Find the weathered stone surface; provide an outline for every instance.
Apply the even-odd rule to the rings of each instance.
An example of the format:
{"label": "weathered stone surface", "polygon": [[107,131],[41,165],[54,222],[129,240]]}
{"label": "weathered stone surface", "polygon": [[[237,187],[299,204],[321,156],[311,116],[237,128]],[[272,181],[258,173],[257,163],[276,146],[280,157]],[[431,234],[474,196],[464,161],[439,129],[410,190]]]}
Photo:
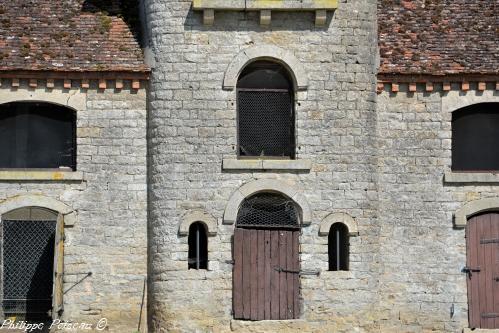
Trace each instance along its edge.
{"label": "weathered stone surface", "polygon": [[[148,1],[145,6],[156,63],[150,83],[149,153],[150,159],[149,267],[150,277],[149,294],[150,332],[369,332],[377,330],[379,264],[377,260],[378,237],[375,150],[376,120],[375,105],[376,3],[368,0],[341,1],[333,15],[329,13],[324,27],[315,28],[314,12],[273,12],[270,27],[259,26],[259,12],[216,11],[213,27],[204,26],[201,12],[193,11],[190,0]],[[320,220],[332,213],[345,212],[357,220],[360,236],[351,239],[351,274],[336,284],[329,283],[331,274],[302,278],[302,313],[298,321],[247,323],[232,320],[232,249],[233,224],[219,224],[217,235],[209,238],[209,270],[201,274],[187,270],[187,237],[178,235],[178,227],[184,215],[192,210],[203,210],[220,221],[234,192],[243,196],[237,189],[255,180],[289,183],[296,190],[292,197],[311,206],[305,218],[311,223],[302,229],[300,259],[303,270],[328,270],[327,240],[318,236]],[[266,56],[275,60],[297,59],[290,69],[299,68],[296,99],[297,160],[311,160],[310,172],[281,167],[285,170],[222,170],[222,161],[236,158],[235,147],[237,143],[235,82],[242,66],[253,59]],[[265,54],[262,50],[280,50]]]}
{"label": "weathered stone surface", "polygon": [[[146,97],[144,88],[133,93],[128,85],[118,92],[113,89],[99,91],[90,89],[85,91],[75,88],[64,90],[57,81],[54,89],[48,92],[45,88],[29,89],[27,81],[21,80],[20,87],[14,90],[7,85],[0,87],[0,103],[16,101],[45,101],[69,106],[77,111],[77,172],[22,171],[24,172],[1,171],[0,176],[0,206],[17,208],[21,205],[37,205],[56,210],[65,215],[64,282],[64,311],[61,319],[96,324],[100,318],[107,318],[109,331],[116,332],[132,331],[137,327],[142,299],[147,258],[146,222],[147,212],[146,175]],[[91,276],[86,277],[87,272],[92,272]]]}

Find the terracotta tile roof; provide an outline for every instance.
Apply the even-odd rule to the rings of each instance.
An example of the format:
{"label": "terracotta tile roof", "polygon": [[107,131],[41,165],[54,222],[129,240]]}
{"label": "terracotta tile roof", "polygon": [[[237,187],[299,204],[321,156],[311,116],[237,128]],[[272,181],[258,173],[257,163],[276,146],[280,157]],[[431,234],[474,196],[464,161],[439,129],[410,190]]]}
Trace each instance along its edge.
{"label": "terracotta tile roof", "polygon": [[435,75],[458,74],[499,74],[499,0],[378,0],[378,27],[381,64],[380,69],[380,74],[424,74]]}
{"label": "terracotta tile roof", "polygon": [[66,71],[75,72],[98,71],[124,71],[143,72],[149,70],[144,63],[142,51],[135,35],[138,18],[136,4],[137,0],[0,0],[0,71],[22,70],[27,71]]}

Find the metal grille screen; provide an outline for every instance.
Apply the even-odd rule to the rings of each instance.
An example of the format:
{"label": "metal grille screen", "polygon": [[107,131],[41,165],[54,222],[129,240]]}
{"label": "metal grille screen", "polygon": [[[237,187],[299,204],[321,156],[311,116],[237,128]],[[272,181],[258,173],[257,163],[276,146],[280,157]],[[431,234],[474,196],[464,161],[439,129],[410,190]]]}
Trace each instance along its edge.
{"label": "metal grille screen", "polygon": [[5,313],[36,313],[45,314],[51,309],[52,303],[54,248],[56,221],[32,221],[2,220],[3,238],[3,309]]}
{"label": "metal grille screen", "polygon": [[280,156],[294,158],[294,119],[291,95],[289,91],[264,91],[239,89],[238,92],[239,148],[239,152],[240,156],[271,156],[276,157]]}
{"label": "metal grille screen", "polygon": [[298,218],[299,214],[293,201],[280,195],[269,193],[265,193],[255,195],[245,200],[240,207],[237,218],[237,227],[282,227],[295,228],[299,227]]}

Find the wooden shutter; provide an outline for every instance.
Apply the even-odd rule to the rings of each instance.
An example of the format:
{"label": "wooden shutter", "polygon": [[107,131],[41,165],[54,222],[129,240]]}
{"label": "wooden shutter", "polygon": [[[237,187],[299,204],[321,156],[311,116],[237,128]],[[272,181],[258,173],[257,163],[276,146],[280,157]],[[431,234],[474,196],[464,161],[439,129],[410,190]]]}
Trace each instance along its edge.
{"label": "wooden shutter", "polygon": [[52,318],[55,319],[59,317],[63,310],[63,287],[64,245],[64,219],[62,214],[59,214],[57,220],[55,240],[54,273],[53,291],[53,295]]}
{"label": "wooden shutter", "polygon": [[233,300],[234,318],[252,320],[271,320],[294,319],[299,317],[299,263],[298,252],[299,230],[273,230],[236,228],[234,236]]}

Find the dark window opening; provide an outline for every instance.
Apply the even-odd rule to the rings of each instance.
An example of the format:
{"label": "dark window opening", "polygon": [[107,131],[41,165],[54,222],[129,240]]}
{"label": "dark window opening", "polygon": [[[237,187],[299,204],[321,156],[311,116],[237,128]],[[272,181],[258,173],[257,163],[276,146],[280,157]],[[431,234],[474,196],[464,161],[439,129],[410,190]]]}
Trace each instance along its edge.
{"label": "dark window opening", "polygon": [[48,103],[22,102],[14,102],[0,105],[0,168],[70,168],[76,171],[76,116],[74,111],[64,107]]}
{"label": "dark window opening", "polygon": [[294,229],[299,228],[299,213],[295,203],[290,199],[278,194],[272,193],[259,193],[244,200],[239,209],[237,219],[237,227],[284,228],[289,228]]}
{"label": "dark window opening", "polygon": [[499,156],[498,152],[499,142],[499,103],[482,103],[469,106],[453,112],[452,117],[452,171],[495,171],[499,170]]}
{"label": "dark window opening", "polygon": [[340,223],[336,223],[331,226],[328,238],[329,267],[329,271],[349,271],[349,242],[348,229],[345,224]]}
{"label": "dark window opening", "polygon": [[264,61],[257,61],[247,66],[240,75],[237,86],[238,120],[238,157],[267,157],[291,159],[295,158],[295,136],[294,95],[292,81],[287,70],[280,64]]}
{"label": "dark window opening", "polygon": [[188,269],[208,269],[208,243],[206,230],[204,225],[200,222],[197,222],[190,225],[189,229],[188,242],[189,251],[188,256]]}
{"label": "dark window opening", "polygon": [[52,309],[53,291],[53,281],[56,225],[57,213],[41,208],[29,207],[16,210],[3,215],[1,224],[2,258],[2,265],[3,269],[2,280],[3,287],[2,310],[8,316],[14,316],[18,319],[41,322],[50,320],[50,313]]}

